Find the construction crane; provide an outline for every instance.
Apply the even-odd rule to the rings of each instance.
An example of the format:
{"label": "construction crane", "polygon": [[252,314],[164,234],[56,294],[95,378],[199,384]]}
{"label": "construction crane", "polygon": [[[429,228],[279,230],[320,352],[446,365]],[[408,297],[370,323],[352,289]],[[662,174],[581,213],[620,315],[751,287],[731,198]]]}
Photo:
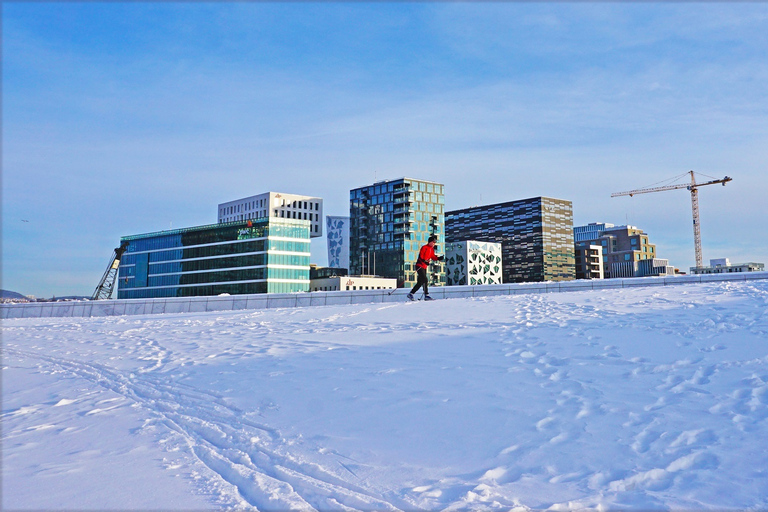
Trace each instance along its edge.
{"label": "construction crane", "polygon": [[120,247],[114,249],[113,256],[99,284],[96,288],[90,300],[97,300],[110,299],[112,295],[117,277],[120,260],[129,245],[127,241],[123,241]]}
{"label": "construction crane", "polygon": [[692,207],[694,236],[696,268],[703,267],[699,213],[698,198],[698,188],[703,186],[721,183],[724,187],[727,182],[732,181],[732,178],[726,176],[722,179],[716,179],[711,181],[698,183],[696,182],[693,170],[689,171],[691,180],[691,184],[679,184],[633,190],[625,192],[619,192],[611,194],[611,197],[628,196],[632,197],[637,194],[656,192],[686,188],[690,191]]}

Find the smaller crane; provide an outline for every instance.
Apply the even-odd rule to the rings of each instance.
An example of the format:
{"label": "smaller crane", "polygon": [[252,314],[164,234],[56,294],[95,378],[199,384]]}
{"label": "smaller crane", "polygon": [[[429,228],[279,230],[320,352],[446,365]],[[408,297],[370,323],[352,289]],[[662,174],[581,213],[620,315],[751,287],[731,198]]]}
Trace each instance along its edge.
{"label": "smaller crane", "polygon": [[611,194],[611,197],[628,196],[632,197],[636,194],[665,191],[685,188],[689,190],[691,195],[694,235],[695,253],[696,267],[703,267],[699,213],[698,198],[698,187],[721,183],[724,187],[727,182],[732,181],[732,178],[726,176],[722,179],[698,183],[696,182],[693,170],[689,171],[691,179],[691,184],[683,184],[671,185],[633,190],[625,192],[619,192]]}
{"label": "smaller crane", "polygon": [[91,299],[92,300],[110,299],[112,295],[117,276],[120,260],[129,245],[127,241],[123,241],[120,247],[114,249],[113,256],[99,284],[96,288]]}

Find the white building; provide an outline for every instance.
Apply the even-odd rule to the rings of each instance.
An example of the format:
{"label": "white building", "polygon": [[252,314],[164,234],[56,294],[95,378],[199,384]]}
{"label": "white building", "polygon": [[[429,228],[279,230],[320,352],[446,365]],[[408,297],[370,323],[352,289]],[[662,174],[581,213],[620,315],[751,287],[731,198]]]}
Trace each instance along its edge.
{"label": "white building", "polygon": [[387,278],[376,276],[333,276],[314,279],[310,279],[310,291],[340,291],[386,289],[393,289],[397,287],[397,279],[393,278]]}
{"label": "white building", "polygon": [[321,198],[292,194],[269,192],[261,194],[218,204],[218,223],[222,223],[268,217],[274,217],[305,220],[309,220],[311,224],[310,229],[310,238],[321,237],[323,233],[323,202]]}
{"label": "white building", "polygon": [[593,245],[587,242],[579,242],[575,244],[575,271],[576,279],[604,279],[604,268],[602,245]]}
{"label": "white building", "polygon": [[327,216],[326,221],[327,235],[328,267],[349,269],[349,252],[350,242],[349,237],[350,217],[331,216]]}
{"label": "white building", "polygon": [[691,274],[697,275],[700,274],[717,274],[722,273],[745,272],[764,271],[766,266],[762,263],[750,262],[745,263],[731,264],[728,258],[721,258],[717,259],[710,259],[710,267],[690,267]]}
{"label": "white building", "polygon": [[446,285],[465,285],[502,284],[502,248],[501,243],[468,240],[460,242],[446,243],[445,248],[446,278]]}

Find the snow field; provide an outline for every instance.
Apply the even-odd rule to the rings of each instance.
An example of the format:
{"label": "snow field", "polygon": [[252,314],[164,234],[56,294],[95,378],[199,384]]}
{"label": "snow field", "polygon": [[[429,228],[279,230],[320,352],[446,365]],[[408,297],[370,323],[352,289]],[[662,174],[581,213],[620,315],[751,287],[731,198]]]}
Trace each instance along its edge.
{"label": "snow field", "polygon": [[615,508],[630,509],[766,509],[768,498],[768,281],[753,281],[402,303],[128,317],[23,319],[3,321],[3,508],[37,509],[192,509],[242,507],[264,510],[450,510]]}

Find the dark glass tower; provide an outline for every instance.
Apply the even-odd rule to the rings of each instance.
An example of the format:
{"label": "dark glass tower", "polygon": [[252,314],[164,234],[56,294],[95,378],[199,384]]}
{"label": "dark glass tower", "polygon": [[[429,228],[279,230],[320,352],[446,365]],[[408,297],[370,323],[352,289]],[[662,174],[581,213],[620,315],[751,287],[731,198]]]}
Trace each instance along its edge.
{"label": "dark glass tower", "polygon": [[544,197],[528,199],[446,212],[446,241],[450,243],[472,240],[502,243],[503,283],[571,280],[575,278],[575,264],[572,202]]}
{"label": "dark glass tower", "polygon": [[[444,185],[432,182],[407,178],[400,178],[350,190],[350,275],[376,275],[398,279],[398,287],[409,287],[415,285],[415,265],[420,247],[426,244],[431,233],[439,236],[436,252],[441,253],[444,241]],[[444,265],[436,263],[430,267],[431,284],[445,285]]]}

